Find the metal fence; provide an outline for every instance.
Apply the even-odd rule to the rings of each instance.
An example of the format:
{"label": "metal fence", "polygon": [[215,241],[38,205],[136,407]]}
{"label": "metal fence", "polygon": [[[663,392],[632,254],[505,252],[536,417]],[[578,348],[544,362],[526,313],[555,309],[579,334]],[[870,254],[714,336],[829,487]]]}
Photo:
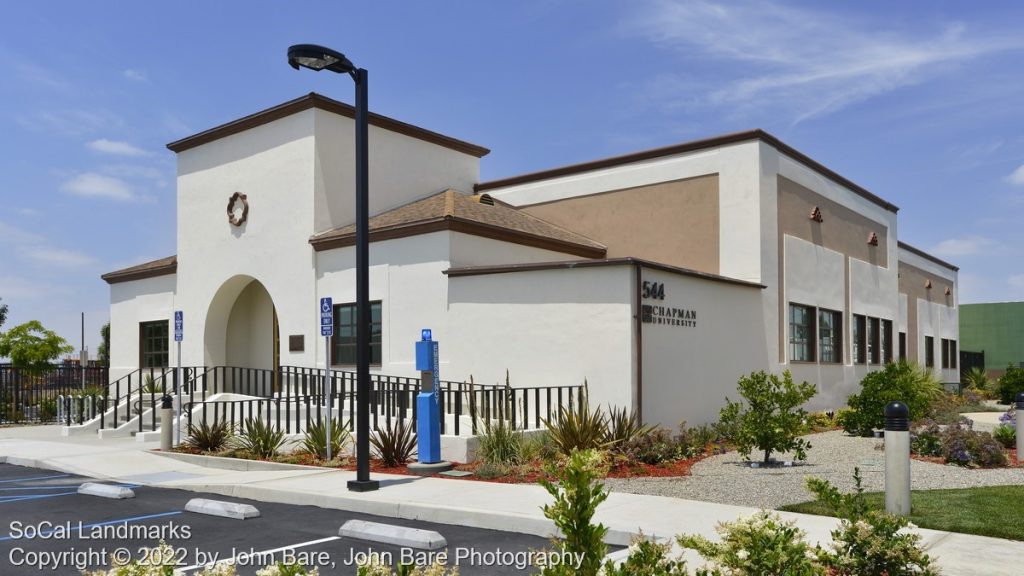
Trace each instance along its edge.
{"label": "metal fence", "polygon": [[73,395],[83,395],[100,390],[108,381],[108,368],[100,366],[88,366],[84,368],[73,364],[58,364],[39,369],[29,369],[0,364],[0,424],[19,423],[35,423],[56,422],[58,413],[58,398]]}

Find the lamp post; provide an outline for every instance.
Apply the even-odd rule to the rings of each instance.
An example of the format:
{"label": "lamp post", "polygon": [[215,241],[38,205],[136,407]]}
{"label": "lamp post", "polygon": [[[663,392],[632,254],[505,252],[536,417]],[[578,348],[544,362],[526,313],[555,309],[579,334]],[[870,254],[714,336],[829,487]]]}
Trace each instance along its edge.
{"label": "lamp post", "polygon": [[379,482],[370,479],[369,458],[369,399],[370,323],[368,257],[368,222],[369,218],[368,195],[368,141],[367,70],[357,67],[342,54],[328,48],[309,44],[292,45],[288,50],[288,64],[297,70],[302,67],[317,71],[323,70],[347,74],[355,81],[356,95],[356,113],[355,117],[356,133],[356,297],[357,428],[356,433],[357,479],[348,482],[348,490],[360,492],[371,491],[379,488]]}

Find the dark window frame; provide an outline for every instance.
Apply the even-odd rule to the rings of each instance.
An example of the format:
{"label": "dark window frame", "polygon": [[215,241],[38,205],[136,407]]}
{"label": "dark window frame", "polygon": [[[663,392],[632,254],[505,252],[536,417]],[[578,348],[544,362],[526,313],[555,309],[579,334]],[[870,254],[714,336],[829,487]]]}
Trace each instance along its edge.
{"label": "dark window frame", "polygon": [[942,337],[941,342],[941,349],[940,353],[941,357],[941,368],[947,371],[950,367],[950,358],[949,354],[950,350],[949,345],[949,340]]}
{"label": "dark window frame", "polygon": [[170,320],[139,321],[139,368],[165,368],[169,367],[170,333]]}
{"label": "dark window frame", "polygon": [[898,333],[899,343],[899,361],[907,361],[907,333],[902,331]]}
{"label": "dark window frame", "polygon": [[883,319],[881,321],[881,335],[882,357],[883,363],[888,364],[893,362],[893,323],[891,320]]}
{"label": "dark window frame", "polygon": [[881,363],[881,346],[880,338],[881,334],[880,325],[880,319],[873,317],[867,317],[867,356],[868,364],[877,365]]}
{"label": "dark window frame", "polygon": [[853,331],[853,346],[852,348],[853,364],[867,364],[867,316],[859,314],[853,314],[852,333]]}
{"label": "dark window frame", "polygon": [[[807,363],[814,363],[816,359],[816,344],[817,332],[815,307],[791,302],[789,306],[789,354],[790,362]],[[794,322],[794,310],[802,310],[807,323],[801,324]],[[807,330],[804,339],[797,340],[795,327]],[[802,349],[807,353],[808,358],[797,358],[797,349]]]}
{"label": "dark window frame", "polygon": [[950,369],[958,369],[958,346],[956,340],[951,339],[949,340],[950,346]]}
{"label": "dark window frame", "polygon": [[[356,365],[356,302],[334,304],[333,316],[334,322],[334,334],[331,338],[330,346],[332,366],[344,367]],[[370,365],[377,367],[382,366],[383,314],[383,306],[381,300],[370,301],[371,326],[370,343]],[[344,325],[340,323],[341,309],[349,311],[350,322]],[[351,330],[351,336],[346,336],[344,342],[341,336],[342,330],[345,326]]]}
{"label": "dark window frame", "polygon": [[[817,341],[818,359],[820,363],[835,364],[843,364],[843,312],[818,307],[817,321],[818,335]],[[831,333],[831,341],[827,343],[824,329],[826,317],[830,318],[830,324],[828,329]],[[826,351],[831,351],[830,357],[826,359]]]}
{"label": "dark window frame", "polygon": [[926,367],[930,368],[934,367],[934,336],[925,336],[924,353],[924,363]]}

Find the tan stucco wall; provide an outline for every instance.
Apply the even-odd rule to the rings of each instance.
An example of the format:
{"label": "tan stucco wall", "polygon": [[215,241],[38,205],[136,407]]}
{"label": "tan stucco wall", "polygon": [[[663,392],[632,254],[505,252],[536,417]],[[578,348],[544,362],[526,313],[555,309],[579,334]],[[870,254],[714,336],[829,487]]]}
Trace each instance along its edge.
{"label": "tan stucco wall", "polygon": [[[907,354],[909,359],[924,365],[924,356],[918,354],[918,336],[919,324],[917,316],[917,301],[922,300],[933,303],[946,305],[950,307],[954,305],[954,296],[945,294],[947,287],[951,292],[954,287],[952,281],[903,262],[898,262],[899,276],[899,292],[908,296],[907,315]],[[936,349],[936,365],[939,361],[940,350]],[[932,288],[926,288],[927,280],[931,280]]]}
{"label": "tan stucco wall", "polygon": [[608,257],[637,257],[676,266],[719,274],[719,179],[717,174],[703,176],[531,205],[521,208],[524,212],[584,235],[606,245]]}

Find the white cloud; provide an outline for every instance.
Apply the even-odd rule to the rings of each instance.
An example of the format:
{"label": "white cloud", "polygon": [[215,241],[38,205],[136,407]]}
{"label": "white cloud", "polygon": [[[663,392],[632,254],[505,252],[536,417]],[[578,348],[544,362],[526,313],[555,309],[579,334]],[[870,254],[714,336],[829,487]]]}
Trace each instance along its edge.
{"label": "white cloud", "polygon": [[70,266],[74,267],[87,265],[92,263],[96,260],[88,255],[78,251],[42,246],[34,246],[21,248],[22,255],[36,264],[65,267]]}
{"label": "white cloud", "polygon": [[51,110],[41,111],[30,114],[17,116],[16,121],[25,128],[33,131],[63,134],[67,136],[78,137],[114,127],[119,127],[123,125],[123,119],[113,114],[101,111],[92,111],[76,109],[65,109],[63,110]]}
{"label": "white cloud", "polygon": [[133,69],[126,69],[121,73],[126,79],[137,81],[144,82],[148,81],[148,77],[144,71]]}
{"label": "white cloud", "polygon": [[926,36],[884,29],[885,23],[857,20],[849,14],[834,14],[765,2],[729,2],[658,0],[630,26],[630,31],[678,52],[682,59],[699,60],[699,66],[715,66],[707,75],[721,80],[715,84],[672,83],[671,78],[659,77],[656,88],[666,103],[697,98],[702,104],[742,111],[770,107],[783,110],[796,122],[833,113],[849,105],[939,76],[956,66],[992,53],[1024,48],[1024,40],[1020,36],[975,32],[955,23]]}
{"label": "white cloud", "polygon": [[85,172],[75,176],[63,184],[61,188],[64,191],[74,195],[90,198],[106,198],[121,201],[130,201],[136,198],[133,188],[123,180],[93,172]]}
{"label": "white cloud", "polygon": [[959,238],[952,238],[944,240],[929,251],[937,255],[949,257],[975,255],[986,251],[990,251],[999,247],[999,242],[989,238],[974,236],[967,236]]}
{"label": "white cloud", "polygon": [[1024,163],[1016,169],[1016,170],[1006,177],[1006,181],[1013,185],[1024,186]]}
{"label": "white cloud", "polygon": [[0,221],[0,243],[15,245],[40,242],[44,239],[41,235],[27,231],[13,225]]}
{"label": "white cloud", "polygon": [[87,143],[87,147],[94,151],[109,154],[135,157],[149,155],[146,151],[131,144],[123,141],[114,141],[106,139],[98,139]]}

